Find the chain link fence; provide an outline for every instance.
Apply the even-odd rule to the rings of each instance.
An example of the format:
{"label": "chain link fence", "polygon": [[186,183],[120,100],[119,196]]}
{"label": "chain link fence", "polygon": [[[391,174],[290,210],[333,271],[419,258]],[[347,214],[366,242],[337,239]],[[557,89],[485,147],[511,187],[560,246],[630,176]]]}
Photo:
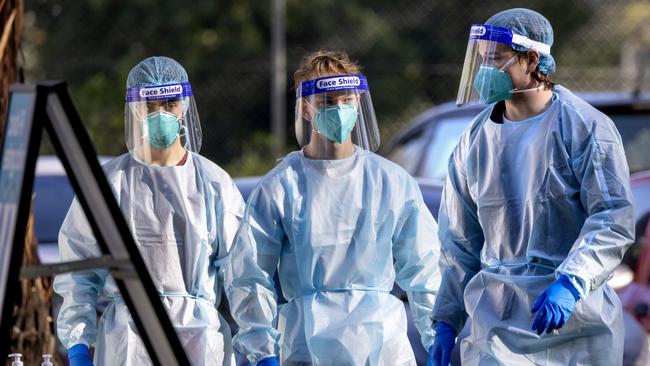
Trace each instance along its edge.
{"label": "chain link fence", "polygon": [[[271,1],[196,1],[186,4],[166,4],[145,0],[126,2],[94,0],[81,2],[77,1],[34,0],[26,3],[25,62],[28,79],[62,78],[68,80],[79,109],[101,154],[115,155],[123,152],[123,96],[127,71],[142,58],[159,54],[174,57],[187,68],[195,92],[203,127],[203,154],[226,168],[234,175],[264,174],[276,161],[271,153],[270,118],[270,51]],[[293,86],[292,74],[304,53],[318,49],[338,49],[346,51],[363,66],[368,79],[384,142],[417,115],[434,105],[455,99],[470,25],[483,22],[495,12],[522,5],[520,1],[467,2],[422,0],[394,1],[380,0],[312,1],[286,0],[287,86]],[[592,0],[550,1],[530,0],[525,6],[543,13],[554,26],[555,40],[552,51],[558,66],[553,80],[574,90],[584,91],[648,89],[649,81],[639,79],[650,65],[650,28],[645,20],[650,17],[650,3],[638,0]],[[293,134],[293,88],[287,88],[287,151],[297,148]]]}

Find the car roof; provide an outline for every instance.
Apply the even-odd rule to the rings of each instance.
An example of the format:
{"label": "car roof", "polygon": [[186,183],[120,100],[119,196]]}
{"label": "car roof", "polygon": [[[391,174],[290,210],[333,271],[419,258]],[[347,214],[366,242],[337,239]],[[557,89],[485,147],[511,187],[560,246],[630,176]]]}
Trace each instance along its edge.
{"label": "car roof", "polygon": [[[35,172],[36,176],[55,176],[66,175],[65,170],[58,156],[54,155],[40,155],[37,160]],[[102,165],[109,161],[114,157],[111,156],[98,156],[98,159],[101,165]]]}
{"label": "car roof", "polygon": [[641,106],[650,107],[650,92],[644,92],[636,93],[616,91],[602,91],[598,92],[577,92],[576,95],[595,107],[599,108],[609,106]]}

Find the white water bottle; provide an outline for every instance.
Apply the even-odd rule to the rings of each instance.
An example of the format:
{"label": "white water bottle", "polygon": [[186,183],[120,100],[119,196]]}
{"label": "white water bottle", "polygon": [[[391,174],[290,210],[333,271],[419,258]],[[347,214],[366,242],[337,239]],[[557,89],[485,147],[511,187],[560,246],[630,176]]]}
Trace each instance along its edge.
{"label": "white water bottle", "polygon": [[53,366],[53,364],[51,360],[52,359],[52,355],[50,354],[46,354],[42,355],[43,359],[43,361],[41,364],[41,366]]}
{"label": "white water bottle", "polygon": [[23,366],[23,363],[21,359],[22,355],[23,354],[17,353],[13,353],[8,356],[9,358],[13,358],[11,365],[12,366]]}

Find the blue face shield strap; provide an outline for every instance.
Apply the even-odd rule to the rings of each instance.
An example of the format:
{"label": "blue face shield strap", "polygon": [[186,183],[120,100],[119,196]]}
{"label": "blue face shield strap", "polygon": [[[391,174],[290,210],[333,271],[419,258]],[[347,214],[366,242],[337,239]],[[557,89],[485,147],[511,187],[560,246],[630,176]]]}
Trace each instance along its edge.
{"label": "blue face shield strap", "polygon": [[300,85],[297,91],[297,97],[307,97],[311,95],[322,93],[346,90],[363,90],[368,91],[368,85],[365,75],[350,74],[348,75],[330,76],[304,81]]}
{"label": "blue face shield strap", "polygon": [[517,34],[507,28],[483,24],[476,24],[471,27],[469,40],[481,40],[498,42],[512,46],[513,45],[518,45],[530,50],[535,50],[542,54],[551,55],[551,47],[544,43],[532,40],[522,35]]}
{"label": "blue face shield strap", "polygon": [[127,90],[125,99],[127,103],[145,101],[152,101],[164,99],[180,98],[192,96],[192,89],[189,82],[180,82],[182,83],[169,84],[157,86],[137,87],[128,88]]}

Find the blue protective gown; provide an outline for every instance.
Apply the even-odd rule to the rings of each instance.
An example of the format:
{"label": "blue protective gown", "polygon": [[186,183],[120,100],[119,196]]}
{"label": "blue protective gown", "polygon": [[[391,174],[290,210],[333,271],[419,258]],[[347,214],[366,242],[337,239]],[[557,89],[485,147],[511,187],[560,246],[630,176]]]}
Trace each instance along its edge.
{"label": "blue protective gown", "polygon": [[[253,362],[271,355],[278,355],[282,365],[415,365],[415,360],[407,336],[407,322],[403,302],[389,293],[396,281],[408,294],[414,319],[426,348],[433,343],[430,315],[440,278],[438,270],[439,251],[436,222],[424,204],[418,185],[403,169],[371,152],[358,148],[351,157],[338,160],[314,160],[306,158],[301,151],[290,153],[277,167],[264,177],[251,196],[226,269],[226,280],[233,285],[226,289],[233,316],[240,326],[233,345]],[[277,269],[285,303],[278,308],[273,278]]]}
{"label": "blue protective gown", "polygon": [[[552,103],[542,115],[521,122],[497,123],[493,120],[501,115],[493,105],[477,116],[465,132],[451,157],[439,215],[443,278],[433,316],[435,321],[445,321],[460,332],[468,315],[472,320],[471,333],[461,344],[462,365],[620,365],[622,361],[624,333],[621,305],[617,296],[605,283],[634,239],[634,220],[628,169],[620,136],[609,118],[564,88],[556,85]],[[534,315],[530,310],[537,297],[560,275],[567,275],[582,296],[567,323],[556,333],[537,335],[531,328]]]}
{"label": "blue protective gown", "polygon": [[[223,285],[223,266],[243,213],[244,203],[238,190],[229,176],[215,164],[197,154],[190,152],[184,165],[171,167],[152,167],[140,163],[129,154],[125,154],[107,163],[103,168],[157,290],[189,358],[193,365],[227,365],[233,359],[229,326],[217,311]],[[66,348],[81,343],[88,345],[96,344],[94,365],[145,365],[151,363],[144,345],[115,282],[105,268],[59,275],[54,280],[54,290],[64,298],[57,320],[58,337]],[[75,199],[66,217],[59,234],[60,255],[63,262],[101,256],[101,252],[79,203]],[[100,296],[108,300],[108,304],[98,322],[95,307]]]}

